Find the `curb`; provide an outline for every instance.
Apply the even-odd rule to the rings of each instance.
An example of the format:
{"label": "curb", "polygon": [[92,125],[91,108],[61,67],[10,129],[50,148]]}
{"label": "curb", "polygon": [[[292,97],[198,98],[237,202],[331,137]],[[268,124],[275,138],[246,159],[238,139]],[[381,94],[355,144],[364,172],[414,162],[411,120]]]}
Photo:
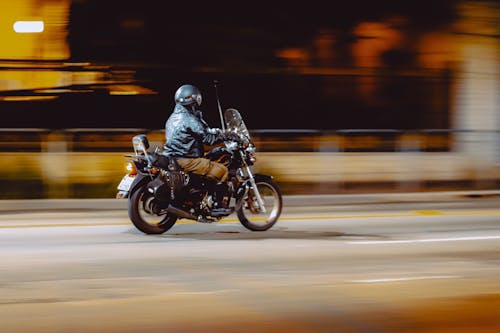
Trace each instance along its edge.
{"label": "curb", "polygon": [[[283,196],[284,206],[291,207],[303,207],[344,205],[359,205],[392,204],[402,203],[447,202],[471,200],[475,198],[484,198],[500,196],[500,190],[484,190],[482,191],[452,191],[430,192],[392,193],[348,194],[301,195],[289,195]],[[111,199],[102,198],[104,199],[32,199],[0,200],[0,213],[5,212],[47,211],[56,210],[83,211],[88,210],[122,210],[127,209],[127,200],[110,198]]]}

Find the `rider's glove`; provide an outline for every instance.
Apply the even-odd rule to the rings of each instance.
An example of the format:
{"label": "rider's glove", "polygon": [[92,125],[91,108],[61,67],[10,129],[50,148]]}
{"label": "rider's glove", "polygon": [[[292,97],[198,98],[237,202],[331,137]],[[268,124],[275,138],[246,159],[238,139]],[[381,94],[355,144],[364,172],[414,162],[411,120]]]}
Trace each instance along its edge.
{"label": "rider's glove", "polygon": [[228,132],[224,132],[224,140],[227,141],[234,141],[240,143],[241,141],[241,139],[239,135],[233,132],[226,131]]}
{"label": "rider's glove", "polygon": [[218,128],[208,128],[207,131],[208,134],[212,134],[217,135],[223,134],[222,130]]}

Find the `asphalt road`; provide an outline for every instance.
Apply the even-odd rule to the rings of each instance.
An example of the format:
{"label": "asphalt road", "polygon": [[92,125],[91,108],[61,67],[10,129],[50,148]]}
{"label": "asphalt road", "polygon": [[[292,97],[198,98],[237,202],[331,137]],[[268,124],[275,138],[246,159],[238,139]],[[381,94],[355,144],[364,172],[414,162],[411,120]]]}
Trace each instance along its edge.
{"label": "asphalt road", "polygon": [[411,201],[358,203],[340,202],[336,205],[318,200],[287,206],[280,221],[268,232],[252,232],[245,229],[232,216],[222,224],[199,224],[182,220],[164,235],[147,236],[134,229],[128,221],[126,210],[100,207],[53,209],[47,203],[44,210],[18,210],[12,205],[0,214],[0,320],[2,332],[360,332],[499,332],[500,326],[500,199],[487,197],[480,199]]}

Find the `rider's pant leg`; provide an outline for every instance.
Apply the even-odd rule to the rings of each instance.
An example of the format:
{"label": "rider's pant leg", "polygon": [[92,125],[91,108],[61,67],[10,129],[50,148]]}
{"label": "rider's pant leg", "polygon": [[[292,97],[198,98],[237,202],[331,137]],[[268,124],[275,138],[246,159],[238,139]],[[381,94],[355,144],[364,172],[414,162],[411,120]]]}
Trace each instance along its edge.
{"label": "rider's pant leg", "polygon": [[227,167],[222,164],[215,162],[205,158],[179,158],[177,161],[183,170],[187,172],[191,172],[202,175],[214,180],[222,182],[226,181],[228,175],[228,171]]}

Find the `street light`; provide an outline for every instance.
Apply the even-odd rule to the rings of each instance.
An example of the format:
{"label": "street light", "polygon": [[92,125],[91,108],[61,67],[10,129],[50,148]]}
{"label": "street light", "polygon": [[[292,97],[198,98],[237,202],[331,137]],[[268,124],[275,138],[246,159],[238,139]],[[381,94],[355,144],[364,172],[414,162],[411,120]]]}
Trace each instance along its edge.
{"label": "street light", "polygon": [[40,33],[44,31],[44,22],[42,21],[17,21],[13,24],[13,28],[16,33]]}

